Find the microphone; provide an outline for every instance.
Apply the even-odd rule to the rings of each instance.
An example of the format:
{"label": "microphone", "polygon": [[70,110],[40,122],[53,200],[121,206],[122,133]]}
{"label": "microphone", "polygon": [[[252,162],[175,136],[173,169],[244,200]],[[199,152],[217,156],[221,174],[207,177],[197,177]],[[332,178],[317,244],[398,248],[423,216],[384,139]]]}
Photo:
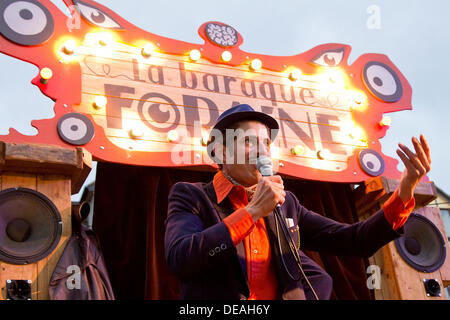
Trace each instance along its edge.
{"label": "microphone", "polygon": [[[261,174],[261,175],[266,177],[268,176],[272,176],[273,174],[273,164],[271,158],[270,158],[266,155],[262,155],[257,158],[257,162],[256,163],[257,169]],[[281,210],[281,208],[280,204],[277,204],[276,209]]]}
{"label": "microphone", "polygon": [[266,155],[262,155],[257,158],[257,162],[256,165],[258,170],[261,174],[263,176],[272,176],[273,174],[273,167],[272,160]]}

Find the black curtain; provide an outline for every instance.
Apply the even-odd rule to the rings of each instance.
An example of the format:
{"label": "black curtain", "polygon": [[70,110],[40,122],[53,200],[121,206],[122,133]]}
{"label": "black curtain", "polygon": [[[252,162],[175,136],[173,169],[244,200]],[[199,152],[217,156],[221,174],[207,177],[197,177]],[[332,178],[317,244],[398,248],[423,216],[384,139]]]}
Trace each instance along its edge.
{"label": "black curtain", "polygon": [[[164,249],[164,223],[167,213],[167,199],[170,187],[178,181],[197,182],[210,182],[216,172],[210,172],[169,168],[144,167],[98,162],[95,191],[93,228],[99,238],[110,279],[116,299],[178,299],[178,280],[169,273],[165,262]],[[353,199],[350,185],[346,184],[318,182],[295,179],[284,179],[286,189],[293,192],[306,208],[341,222],[352,223],[357,221],[353,204]],[[367,275],[365,271],[368,264],[366,260],[358,258],[340,257],[325,253],[305,252],[327,271],[333,277],[334,283],[332,299],[373,299],[372,294],[366,286]]]}

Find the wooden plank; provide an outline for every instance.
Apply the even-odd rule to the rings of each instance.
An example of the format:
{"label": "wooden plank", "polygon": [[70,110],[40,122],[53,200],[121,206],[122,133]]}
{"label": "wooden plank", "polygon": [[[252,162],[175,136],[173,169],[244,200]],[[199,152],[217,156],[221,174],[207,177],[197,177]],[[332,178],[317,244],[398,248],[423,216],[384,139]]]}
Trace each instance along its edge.
{"label": "wooden plank", "polygon": [[[362,215],[373,206],[376,202],[383,203],[395,192],[399,185],[399,180],[395,179],[391,179],[382,176],[369,179],[363,184],[354,190],[355,204],[358,215]],[[433,182],[420,182],[415,189],[414,194],[416,205],[415,209],[417,209],[425,206],[437,197],[437,193],[436,188]]]}
{"label": "wooden plank", "polygon": [[111,93],[105,92],[105,84],[116,86],[122,96],[130,99],[134,99],[138,101],[146,100],[150,98],[141,98],[149,92],[157,92],[166,96],[172,99],[176,105],[180,106],[184,105],[182,99],[183,95],[206,98],[214,102],[221,112],[222,111],[229,108],[235,100],[243,103],[247,103],[253,106],[270,106],[298,112],[310,110],[321,110],[315,112],[333,112],[333,114],[341,113],[346,114],[351,113],[350,105],[351,97],[345,94],[336,94],[330,93],[326,96],[315,96],[311,93],[299,101],[291,102],[282,100],[278,101],[274,100],[275,103],[271,103],[272,100],[255,95],[233,94],[229,94],[221,92],[212,92],[205,89],[192,89],[183,87],[162,85],[148,82],[136,81],[131,81],[127,79],[102,77],[88,75],[84,75],[82,79],[82,94],[103,95],[114,97],[118,96]]}
{"label": "wooden plank", "polygon": [[[32,280],[31,290],[32,288],[32,299],[35,300],[38,298],[38,283],[37,279],[38,275],[38,271],[37,264],[35,263],[27,265],[15,265],[0,261],[0,282],[1,294],[0,299],[6,299],[6,280]],[[19,187],[33,189],[31,190],[36,190],[36,175],[32,174],[18,173],[8,173],[10,172],[2,174],[2,179],[1,190]]]}
{"label": "wooden plank", "polygon": [[[281,72],[268,70],[263,68],[257,71],[250,71],[248,63],[232,67],[225,64],[214,64],[205,59],[201,59],[197,61],[193,62],[186,56],[175,55],[158,52],[154,52],[150,58],[142,58],[140,51],[142,49],[128,45],[119,43],[115,43],[104,50],[100,50],[94,41],[93,43],[88,40],[83,45],[78,48],[78,54],[80,57],[80,64],[91,66],[95,64],[103,65],[101,58],[113,60],[115,64],[130,65],[135,61],[145,70],[148,65],[160,66],[164,69],[178,69],[179,63],[184,63],[187,70],[201,71],[212,74],[221,74],[230,77],[237,77],[242,76],[246,79],[265,78],[269,81],[276,83],[282,82],[291,85],[298,85],[303,82],[307,82],[312,84],[321,82],[317,75],[312,75],[302,74],[298,81],[293,81],[289,80],[289,74],[288,70]],[[111,69],[101,69],[100,71],[109,73],[114,76],[117,74],[111,74]],[[133,77],[134,73],[129,76]],[[92,59],[92,61],[87,60]]]}
{"label": "wooden plank", "polygon": [[56,146],[42,145],[23,143],[8,143],[0,142],[3,146],[4,150],[3,157],[4,162],[2,170],[22,172],[39,172],[43,173],[52,172],[57,172],[65,174],[72,175],[73,171],[77,169],[81,169],[83,165],[74,149],[68,149]]}
{"label": "wooden plank", "polygon": [[391,259],[393,263],[395,275],[400,294],[400,300],[423,300],[427,298],[425,294],[423,283],[418,271],[416,270],[405,262],[398,252],[397,248],[395,246],[394,241],[389,244],[390,248],[390,255],[386,256],[387,260]]}
{"label": "wooden plank", "polygon": [[[111,142],[117,146],[130,152],[142,150],[158,150],[159,152],[163,151],[172,153],[172,163],[167,163],[167,166],[171,166],[174,163],[178,164],[191,165],[196,163],[200,163],[197,159],[192,159],[190,154],[192,150],[198,153],[207,164],[213,161],[207,157],[206,148],[200,146],[189,149],[189,145],[179,144],[169,144],[162,142],[146,141],[134,140],[121,137],[108,137]],[[281,154],[280,158],[283,161],[287,161],[312,168],[316,168],[331,171],[342,171],[347,168],[347,164],[345,161],[331,160],[321,160],[316,157],[293,156],[289,155],[289,159],[283,159]],[[165,145],[168,149],[162,149]]]}
{"label": "wooden plank", "polygon": [[58,210],[61,216],[63,224],[63,229],[61,238],[55,250],[47,257],[37,262],[39,278],[38,279],[38,285],[39,291],[38,298],[41,300],[49,299],[48,285],[55,267],[58,262],[71,235],[72,230],[71,227],[71,186],[70,179],[66,177],[57,175],[37,175],[37,190],[47,196],[54,204]]}
{"label": "wooden plank", "polygon": [[[171,103],[167,99],[155,98],[141,99],[146,93],[141,96],[138,94],[117,96],[119,95],[105,94],[104,90],[97,89],[90,92],[82,92],[82,103],[74,108],[83,113],[121,119],[136,120],[142,120],[142,117],[138,111],[139,104],[143,104],[142,111],[148,113],[148,107],[153,104],[159,105],[160,112],[171,112],[170,116],[164,119],[164,124],[175,124],[193,126],[194,121],[201,121],[202,125],[205,129],[209,129],[216,120],[216,117],[210,118],[214,112],[217,116],[228,108],[236,101],[253,105],[254,109],[269,114],[281,123],[297,123],[297,125],[307,124],[330,127],[337,131],[344,124],[347,126],[356,126],[353,120],[350,112],[320,107],[312,107],[299,105],[287,104],[280,105],[277,109],[270,107],[261,107],[255,104],[253,99],[247,98],[236,100],[227,96],[215,96],[214,104],[218,109],[211,111],[211,109],[202,98],[209,99],[207,95],[198,95],[198,106],[193,106],[185,104],[181,94],[176,96],[171,92],[166,92],[171,96],[175,96]],[[98,109],[94,108],[95,99],[100,95],[107,97],[109,103],[106,109]],[[146,116],[145,120],[158,127],[158,119],[153,119]],[[118,112],[107,111],[108,108],[121,109],[119,114]],[[171,108],[178,111],[179,115],[175,117],[174,112]],[[191,118],[195,114],[199,119]]]}

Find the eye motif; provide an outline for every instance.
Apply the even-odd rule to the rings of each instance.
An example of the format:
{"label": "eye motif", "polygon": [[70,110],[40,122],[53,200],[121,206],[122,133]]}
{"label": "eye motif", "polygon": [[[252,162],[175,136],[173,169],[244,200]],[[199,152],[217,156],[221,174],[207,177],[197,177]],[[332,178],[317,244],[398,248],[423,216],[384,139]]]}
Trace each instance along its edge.
{"label": "eye motif", "polygon": [[58,133],[62,140],[70,144],[79,146],[84,145],[90,142],[94,136],[95,132],[94,126],[88,117],[82,114],[76,113],[70,113],[62,116],[59,120],[57,125]]}
{"label": "eye motif", "polygon": [[362,170],[366,173],[371,176],[379,176],[384,172],[385,168],[385,163],[383,159],[379,153],[374,150],[370,149],[363,149],[359,154],[359,164]]}
{"label": "eye motif", "polygon": [[34,46],[45,42],[53,35],[54,29],[54,21],[48,9],[40,3],[36,1],[26,0],[2,0],[0,3],[0,33],[9,40],[15,43],[26,46]]}
{"label": "eye motif", "polygon": [[124,29],[123,27],[106,13],[99,9],[94,7],[91,5],[78,0],[73,0],[79,10],[83,18],[88,22],[93,25],[97,27],[108,29],[120,29],[118,30]]}
{"label": "eye motif", "polygon": [[313,63],[321,66],[330,67],[334,67],[339,65],[342,61],[344,56],[345,51],[344,47],[340,49],[327,51],[321,53],[311,60]]}
{"label": "eye motif", "polygon": [[375,61],[372,61],[365,64],[363,71],[363,78],[365,84],[373,95],[381,100],[385,102],[395,102],[401,99],[403,94],[403,90],[401,82],[395,71],[387,65],[383,63]]}

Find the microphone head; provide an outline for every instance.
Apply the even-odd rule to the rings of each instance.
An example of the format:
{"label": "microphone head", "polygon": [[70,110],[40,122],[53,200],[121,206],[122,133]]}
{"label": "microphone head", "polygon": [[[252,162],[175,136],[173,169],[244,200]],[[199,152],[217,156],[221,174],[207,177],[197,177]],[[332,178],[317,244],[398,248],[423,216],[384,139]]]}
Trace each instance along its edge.
{"label": "microphone head", "polygon": [[265,155],[262,155],[257,158],[257,162],[256,165],[258,170],[261,174],[263,176],[271,176],[273,175],[273,171],[272,166],[273,166],[271,158]]}

